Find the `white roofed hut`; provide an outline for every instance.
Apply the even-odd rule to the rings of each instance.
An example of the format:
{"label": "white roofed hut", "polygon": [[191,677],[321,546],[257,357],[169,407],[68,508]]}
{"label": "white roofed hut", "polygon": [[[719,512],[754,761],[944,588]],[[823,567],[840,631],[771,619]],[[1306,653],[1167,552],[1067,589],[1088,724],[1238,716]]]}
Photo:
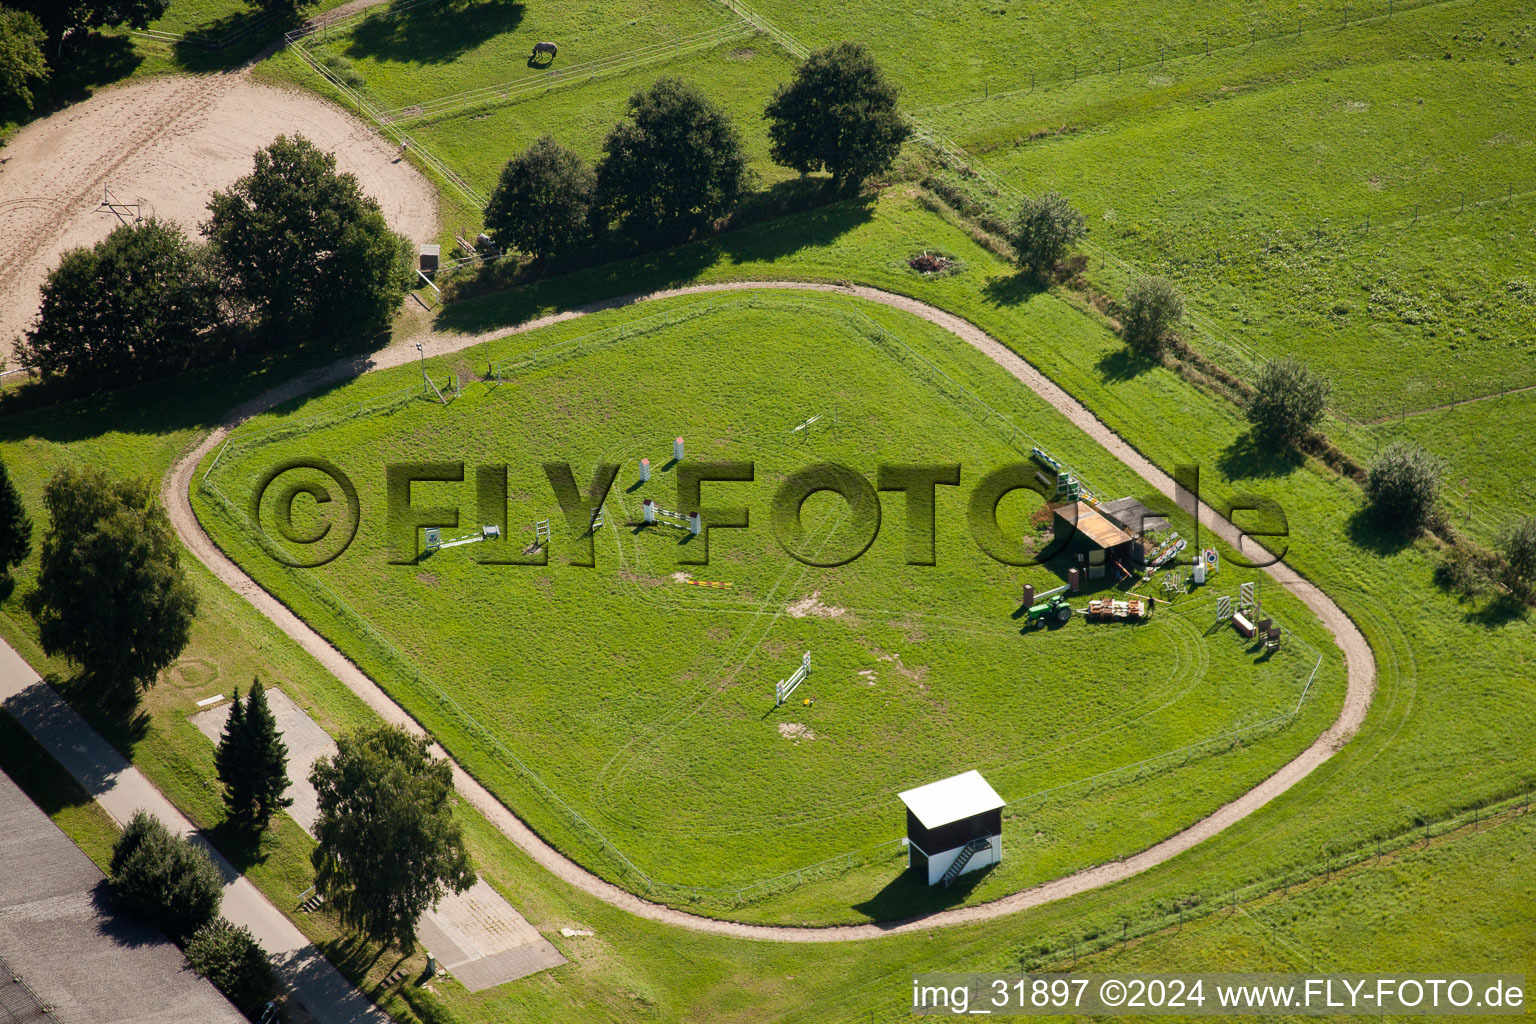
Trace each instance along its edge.
{"label": "white roofed hut", "polygon": [[976,770],[967,772],[898,794],[907,808],[907,832],[909,868],[931,885],[942,882],[947,886],[958,876],[1001,862],[1001,836],[1003,800]]}

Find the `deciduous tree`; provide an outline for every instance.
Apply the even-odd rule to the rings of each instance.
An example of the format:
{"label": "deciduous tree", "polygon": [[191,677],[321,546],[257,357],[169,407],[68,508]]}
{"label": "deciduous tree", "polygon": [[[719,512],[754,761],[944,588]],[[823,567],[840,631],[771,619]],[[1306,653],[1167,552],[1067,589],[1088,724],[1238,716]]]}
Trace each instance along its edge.
{"label": "deciduous tree", "polygon": [[40,643],[49,655],[64,655],[121,698],[153,686],[159,671],[176,659],[187,644],[198,601],[179,562],[179,550],[167,516],[146,481],[136,478],[111,480],[102,470],[65,468],[45,486],[44,502],[51,524],[42,546],[36,589],[27,595],[28,608],[38,623]]}
{"label": "deciduous tree", "polygon": [[738,134],[727,113],[695,87],[675,78],[661,78],[649,89],[633,94],[628,100],[628,120],[615,126],[605,139],[603,156],[597,168],[598,205],[603,215],[616,223],[621,231],[642,244],[675,244],[730,211],[748,192],[753,182]]}
{"label": "deciduous tree", "polygon": [[70,29],[93,29],[126,25],[135,29],[142,29],[165,13],[170,0],[15,0],[13,6],[35,14],[48,34],[50,42],[56,44]]}
{"label": "deciduous tree", "polygon": [[1274,443],[1293,444],[1305,438],[1320,420],[1333,387],[1328,379],[1293,357],[1288,356],[1266,362],[1256,379],[1254,392],[1247,404],[1246,415],[1257,435]]}
{"label": "deciduous tree", "polygon": [[222,897],[222,877],[205,850],[185,838],[173,836],[159,820],[142,810],[136,813],[114,846],[110,867],[110,890],[124,908],[157,927],[180,944],[217,916]]}
{"label": "deciduous tree", "polygon": [[414,950],[416,924],[421,914],[450,892],[462,892],[476,881],[459,827],[452,816],[453,791],[451,765],[430,756],[428,739],[411,736],[396,726],[382,726],[345,734],[338,739],[336,754],[317,759],[309,777],[317,793],[320,812],[312,861],[316,869],[316,888],[337,912],[343,924],[380,943],[393,943],[407,954]]}
{"label": "deciduous tree", "polygon": [[1536,589],[1536,517],[1523,516],[1504,532],[1500,540],[1500,550],[1503,560],[1503,580],[1516,596],[1528,600]]}
{"label": "deciduous tree", "polygon": [[277,985],[271,961],[247,927],[236,926],[221,915],[199,928],[186,944],[185,954],[194,971],[211,982],[246,1016],[255,1021],[263,1005],[276,995]]}
{"label": "deciduous tree", "polygon": [[1128,345],[1135,350],[1146,355],[1156,355],[1163,350],[1169,330],[1183,314],[1184,303],[1182,295],[1170,281],[1158,276],[1142,276],[1135,279],[1127,291],[1123,302],[1122,333]]}
{"label": "deciduous tree", "polygon": [[205,333],[218,319],[218,286],[201,251],[175,225],[151,219],[118,227],[91,249],[79,248],[66,252],[43,285],[40,311],[21,344],[21,356],[45,377],[63,375],[88,387],[115,386],[178,372],[195,361]]}
{"label": "deciduous tree", "polygon": [[541,260],[553,259],[583,244],[590,236],[589,216],[596,187],[596,175],[577,154],[557,143],[550,135],[544,135],[506,164],[485,212],[485,222],[499,241]]}
{"label": "deciduous tree", "polygon": [[36,15],[29,11],[0,8],[0,110],[16,102],[29,109],[33,100],[30,84],[47,78],[49,72],[43,49],[47,40],[46,31]]}
{"label": "deciduous tree", "polygon": [[234,292],[247,302],[269,330],[287,339],[300,340],[312,333],[339,335],[373,332],[386,326],[405,297],[412,261],[410,243],[390,230],[377,203],[363,193],[354,175],[336,172],[336,158],[298,135],[279,138],[255,155],[254,171],[224,191],[215,193],[209,204],[210,218],[202,227]]}
{"label": "deciduous tree", "polygon": [[1423,449],[1408,442],[1394,442],[1382,450],[1369,469],[1365,490],[1368,510],[1373,520],[1384,527],[1405,532],[1417,532],[1430,522],[1438,492],[1442,470],[1440,461]]}
{"label": "deciduous tree", "polygon": [[1008,240],[1014,247],[1017,262],[1024,270],[1047,274],[1064,258],[1069,248],[1087,233],[1086,219],[1064,196],[1053,190],[1036,197],[1026,197],[1022,202],[1014,220]]}
{"label": "deciduous tree", "polygon": [[862,44],[845,42],[813,52],[797,67],[790,83],[780,86],[765,109],[772,160],[802,173],[824,170],[832,175],[834,187],[841,192],[856,190],[866,178],[889,169],[911,131],[897,108],[897,91]]}

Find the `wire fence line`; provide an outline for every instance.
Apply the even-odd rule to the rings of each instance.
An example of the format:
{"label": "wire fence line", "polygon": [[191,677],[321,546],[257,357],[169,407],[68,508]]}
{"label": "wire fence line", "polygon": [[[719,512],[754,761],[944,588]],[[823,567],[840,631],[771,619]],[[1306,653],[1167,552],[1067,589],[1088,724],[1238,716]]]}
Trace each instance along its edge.
{"label": "wire fence line", "polygon": [[[328,29],[332,24],[338,25],[366,17],[375,12],[365,11],[329,23],[308,25],[285,34],[285,44],[367,118],[373,121],[380,131],[400,144],[403,152],[409,151],[446,183],[477,208],[483,209],[489,200],[432,151],[399,127],[391,124],[382,111],[359,91],[351,87],[314,55],[304,43],[305,39]],[[438,0],[415,0],[391,9],[395,12]]]}
{"label": "wire fence line", "polygon": [[476,107],[509,103],[529,96],[542,95],[559,87],[585,84],[598,78],[617,75],[645,65],[712,48],[726,42],[760,33],[744,19],[730,24],[633,49],[621,54],[556,69],[552,68],[535,78],[526,77],[432,99],[381,112],[391,122],[414,120],[462,111]]}
{"label": "wire fence line", "polygon": [[[563,820],[579,840],[605,858],[621,878],[651,894],[664,894],[676,901],[739,906],[865,865],[884,862],[902,852],[899,836],[736,886],[699,886],[660,880],[643,868],[592,821],[564,799],[521,757],[375,628],[371,622],[312,571],[288,575],[336,621],[359,638],[373,655],[358,662],[387,665],[389,678],[409,680],[443,712],[456,719],[487,744]],[[487,384],[509,383],[526,374],[622,341],[639,340],[664,327],[739,306],[804,310],[806,298],[752,290],[726,293],[629,322],[608,327],[488,364]],[[227,496],[214,472],[250,450],[301,437],[357,419],[396,412],[422,397],[422,386],[418,383],[294,421],[237,433],[228,437],[200,478],[200,487],[212,506],[234,529],[265,537],[244,504]],[[1294,708],[1280,714],[1149,758],[1010,800],[1015,815],[1026,802],[1061,798],[1075,789],[1090,790],[1113,784],[1129,784],[1220,751],[1221,747],[1284,727],[1300,713],[1322,660],[1320,654]],[[871,341],[906,367],[927,359],[847,300],[829,295],[812,300],[856,315],[851,323],[868,322]],[[1006,420],[994,411],[992,429],[1002,439],[1015,433],[1004,429]],[[907,348],[908,359],[898,359],[888,348],[893,343]],[[965,390],[933,366],[955,389]]]}
{"label": "wire fence line", "polygon": [[134,29],[129,31],[131,35],[158,42],[174,45],[187,45],[209,52],[218,52],[242,40],[261,29],[271,27],[275,22],[275,16],[269,14],[261,16],[241,27],[233,30],[220,37],[209,37],[186,33],[177,33],[154,29]]}
{"label": "wire fence line", "polygon": [[[979,968],[952,969],[948,973],[1031,973],[1069,963],[1075,968],[1078,960],[1191,923],[1247,908],[1300,887],[1328,882],[1341,872],[1379,861],[1386,855],[1412,852],[1415,847],[1429,849],[1435,839],[1457,839],[1507,825],[1527,826],[1536,789],[1527,784],[1508,795],[1434,819],[1422,819],[1394,833],[1366,835],[1355,833],[1320,844],[1319,857],[1245,885],[1209,892],[1182,893],[1146,904],[1132,915],[1086,921],[1078,931],[1054,934],[1026,954],[1008,953],[1006,962]],[[912,1020],[911,1002],[863,1008],[839,1018],[840,1024],[895,1024]]]}

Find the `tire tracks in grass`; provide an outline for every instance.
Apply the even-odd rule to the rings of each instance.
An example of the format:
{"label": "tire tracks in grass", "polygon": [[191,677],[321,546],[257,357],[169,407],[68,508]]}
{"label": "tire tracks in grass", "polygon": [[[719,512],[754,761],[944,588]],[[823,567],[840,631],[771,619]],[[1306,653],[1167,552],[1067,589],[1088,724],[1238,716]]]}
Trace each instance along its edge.
{"label": "tire tracks in grass", "polygon": [[[1179,832],[1125,859],[1090,867],[987,903],[957,907],[896,921],[820,927],[758,925],[700,916],[647,900],[594,875],[555,849],[453,761],[455,789],[524,853],[565,882],[617,908],[649,920],[699,932],[753,940],[796,942],[856,941],[994,919],[1093,890],[1139,875],[1214,837],[1295,786],[1342,748],[1362,726],[1376,690],[1376,664],[1369,643],[1347,614],[1314,584],[1282,562],[1265,569],[1272,580],[1295,595],[1331,632],[1344,657],[1349,684],[1337,719],[1303,752],[1241,796]],[[181,541],[217,578],[232,587],[387,721],[424,736],[425,730],[350,660],[230,560],[203,529],[191,507],[190,492],[197,464],[245,419],[326,385],[345,381],[370,370],[399,366],[418,358],[414,345],[401,343],[367,356],[345,358],[300,376],[238,406],[198,444],[183,454],[163,479],[162,498]],[[1164,495],[1175,498],[1173,479],[1100,420],[1085,406],[1000,341],[959,316],[916,299],[869,287],[786,281],[745,281],[696,285],[605,300],[501,330],[473,335],[434,333],[423,340],[426,356],[438,356],[568,319],[651,300],[685,295],[758,289],[834,293],[889,306],[927,320],[982,352]],[[1204,523],[1235,550],[1245,551],[1241,532],[1202,501],[1197,509]]]}

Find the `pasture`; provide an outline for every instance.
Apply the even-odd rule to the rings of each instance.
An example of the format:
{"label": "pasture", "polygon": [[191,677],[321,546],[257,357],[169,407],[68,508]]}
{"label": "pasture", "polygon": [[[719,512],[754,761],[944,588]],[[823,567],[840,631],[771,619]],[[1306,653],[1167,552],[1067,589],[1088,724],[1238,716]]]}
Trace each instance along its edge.
{"label": "pasture", "polygon": [[[791,175],[771,163],[761,113],[776,86],[791,76],[794,65],[789,55],[723,4],[710,0],[618,6],[603,0],[551,7],[495,0],[456,8],[425,0],[365,10],[301,41],[311,57],[376,107],[395,130],[407,132],[484,195],[492,190],[506,161],[546,132],[594,162],[608,130],[624,116],[627,98],[665,74],[696,84],[733,115],[758,178],[768,184]],[[559,47],[556,58],[532,57],[534,43],[549,40]],[[313,72],[301,66],[292,69],[300,81],[313,85]],[[461,218],[477,221],[479,211],[465,209]]]}
{"label": "pasture", "polygon": [[[1029,452],[995,416],[978,430],[975,399],[959,402],[954,380],[975,381],[1036,444],[1084,453],[1073,429],[1016,389],[984,358],[923,321],[804,295],[713,298],[587,320],[472,349],[428,370],[466,379],[510,355],[526,367],[502,384],[475,382],[448,406],[421,400],[418,368],[382,372],[315,402],[251,422],[210,465],[197,507],[221,545],[366,668],[505,799],[573,857],[639,891],[755,917],[842,920],[899,915],[936,897],[898,881],[899,790],[976,766],[1012,801],[1006,841],[1019,853],[966,895],[985,899],[1138,849],[1214,809],[1296,754],[1334,714],[1342,672],[1314,621],[1274,587],[1266,608],[1296,634],[1268,656],[1213,622],[1214,589],[1181,598],[1141,626],[1091,625],[1080,617],[1058,629],[1028,628],[1019,616],[1018,586],[1057,587],[1065,568],[1020,570],[988,560],[968,534],[963,494],[940,494],[935,567],[904,565],[900,506],[889,499],[879,541],[851,565],[819,569],[789,558],[769,510],[774,489],[787,474],[820,461],[846,462],[873,479],[877,461],[959,461],[970,481]],[[481,547],[444,548],[409,565],[391,565],[381,464],[441,459],[508,462],[505,557],[528,557],[535,519],[553,523],[548,566],[480,565]],[[318,570],[283,571],[264,554],[241,516],[263,472],[289,458],[329,458],[356,481],[366,516],[354,546]],[[664,527],[636,530],[643,496],[678,507],[668,456],[674,435],[686,437],[691,458],[756,461],[756,482],[706,485],[705,504],[746,504],[752,528],[711,531],[707,567],[687,564],[704,542]],[[595,570],[561,564],[587,531],[564,523],[539,466],[567,458],[582,483],[598,460],[622,466],[595,538]],[[858,550],[844,503],[823,493],[804,506],[804,553]],[[477,531],[472,471],[463,486],[417,484],[415,504],[461,504],[460,527]],[[1137,491],[1127,472],[1102,454],[1086,454],[1081,472],[1106,494]],[[1033,506],[1016,493],[1000,509],[1006,537],[1041,537]],[[811,681],[777,710],[772,685],[813,654]],[[814,865],[822,884],[800,891],[779,875]],[[641,455],[658,467],[649,485],[635,479]],[[1256,576],[1227,568],[1220,590]],[[814,415],[833,430],[791,430]],[[730,589],[687,586],[688,578],[730,583]]]}
{"label": "pasture", "polygon": [[1472,3],[1407,12],[1389,20],[1336,32],[1313,47],[1294,42],[1264,43],[1208,61],[1198,58],[1097,77],[1092,82],[933,109],[929,114],[1006,179],[1031,193],[1054,187],[1070,195],[1089,217],[1093,245],[1111,257],[1098,279],[1117,293],[1126,276],[1116,259],[1176,279],[1203,320],[1194,333],[1227,362],[1247,349],[1267,357],[1294,352],[1334,378],[1336,407],[1359,418],[1374,418],[1536,382],[1531,355],[1536,306],[1523,257],[1536,227],[1529,159],[1535,142],[1520,113],[1536,80],[1526,16],[1498,3]]}
{"label": "pasture", "polygon": [[793,61],[764,37],[748,34],[656,64],[648,65],[506,102],[485,101],[468,109],[414,119],[405,127],[483,193],[491,193],[507,160],[547,132],[592,163],[601,157],[603,141],[611,127],[625,116],[627,97],[649,86],[664,73],[703,87],[708,94],[737,115],[735,121],[750,163],[761,183],[770,184],[794,175],[769,160],[766,126],[760,115],[774,88],[793,73]]}

